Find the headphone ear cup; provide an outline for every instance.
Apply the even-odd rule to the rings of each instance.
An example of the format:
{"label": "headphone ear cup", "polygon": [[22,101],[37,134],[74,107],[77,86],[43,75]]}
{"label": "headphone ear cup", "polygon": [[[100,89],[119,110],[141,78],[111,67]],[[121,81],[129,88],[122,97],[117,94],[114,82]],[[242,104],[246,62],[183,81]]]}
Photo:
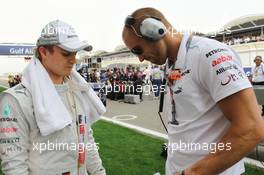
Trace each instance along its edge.
{"label": "headphone ear cup", "polygon": [[140,31],[143,36],[147,39],[151,40],[156,41],[162,38],[166,34],[167,30],[165,25],[159,20],[155,19],[151,17],[143,20],[140,25]]}

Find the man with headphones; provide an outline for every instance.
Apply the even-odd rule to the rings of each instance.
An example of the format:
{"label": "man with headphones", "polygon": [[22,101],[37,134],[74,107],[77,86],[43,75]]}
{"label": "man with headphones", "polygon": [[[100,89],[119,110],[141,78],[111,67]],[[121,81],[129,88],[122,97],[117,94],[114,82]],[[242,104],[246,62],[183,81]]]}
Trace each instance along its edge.
{"label": "man with headphones", "polygon": [[252,69],[252,81],[253,85],[264,85],[264,69],[262,58],[261,56],[256,56],[254,60],[255,65]]}
{"label": "man with headphones", "polygon": [[[254,61],[255,65],[252,69],[252,74],[251,72],[252,78],[251,80],[253,85],[264,85],[264,67],[262,62],[262,57],[258,55],[258,56],[255,57]],[[262,114],[261,114],[263,117],[264,113],[264,105],[262,105]]]}
{"label": "man with headphones", "polygon": [[168,155],[166,163],[166,175],[177,175],[181,174],[190,175],[212,175],[216,174],[227,175],[236,175],[241,174],[245,171],[242,159],[264,138],[264,121],[262,120],[255,95],[251,85],[242,69],[238,55],[230,48],[226,45],[217,41],[192,35],[187,33],[179,33],[174,29],[161,12],[153,8],[143,8],[137,10],[126,18],[122,36],[124,42],[131,52],[138,56],[140,61],[146,60],[159,65],[166,64],[166,89],[164,101],[164,113],[169,118],[168,129]]}

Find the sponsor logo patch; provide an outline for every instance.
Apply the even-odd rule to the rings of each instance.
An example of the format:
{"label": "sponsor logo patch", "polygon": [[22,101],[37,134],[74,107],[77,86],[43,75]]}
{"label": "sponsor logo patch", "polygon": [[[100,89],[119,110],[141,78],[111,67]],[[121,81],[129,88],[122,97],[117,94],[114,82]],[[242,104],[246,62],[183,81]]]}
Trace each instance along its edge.
{"label": "sponsor logo patch", "polygon": [[17,119],[15,118],[0,118],[0,122],[12,122],[10,121],[14,122],[17,122]]}
{"label": "sponsor logo patch", "polygon": [[0,128],[0,133],[8,133],[17,132],[18,128],[12,127],[8,128]]}
{"label": "sponsor logo patch", "polygon": [[0,138],[0,144],[13,143],[18,143],[20,139],[19,137],[10,137],[8,138]]}
{"label": "sponsor logo patch", "polygon": [[2,114],[0,118],[0,122],[17,122],[17,118],[15,118],[11,117],[11,109],[9,105],[10,104],[5,104],[2,109],[1,114]]}
{"label": "sponsor logo patch", "polygon": [[223,86],[227,85],[231,82],[234,82],[245,78],[242,72],[238,70],[238,72],[236,73],[232,73],[225,77],[224,80],[221,81],[221,85]]}
{"label": "sponsor logo patch", "polygon": [[233,69],[239,70],[238,69],[237,65],[233,64],[234,65],[225,66],[227,67],[222,67],[217,70],[216,71],[216,75],[222,74],[223,72]]}
{"label": "sponsor logo patch", "polygon": [[2,115],[4,118],[8,118],[10,116],[11,112],[11,110],[9,104],[5,104],[3,107],[2,111]]}
{"label": "sponsor logo patch", "polygon": [[221,57],[217,58],[217,59],[212,61],[212,66],[214,67],[224,62],[232,60],[232,56],[226,55],[222,55]]}
{"label": "sponsor logo patch", "polygon": [[220,52],[227,51],[229,51],[227,49],[219,48],[217,49],[215,49],[207,53],[206,55],[207,59],[208,57]]}
{"label": "sponsor logo patch", "polygon": [[15,145],[11,145],[7,147],[6,147],[1,150],[1,155],[8,155],[9,153],[20,152],[22,151],[22,148],[19,146]]}

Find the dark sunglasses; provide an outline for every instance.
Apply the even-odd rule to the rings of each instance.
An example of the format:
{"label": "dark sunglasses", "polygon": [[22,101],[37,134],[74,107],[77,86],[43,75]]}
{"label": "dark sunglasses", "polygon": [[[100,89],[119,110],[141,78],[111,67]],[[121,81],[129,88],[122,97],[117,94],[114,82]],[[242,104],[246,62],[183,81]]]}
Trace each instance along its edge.
{"label": "dark sunglasses", "polygon": [[138,47],[135,47],[130,50],[133,54],[137,55],[141,55],[143,53],[142,49]]}

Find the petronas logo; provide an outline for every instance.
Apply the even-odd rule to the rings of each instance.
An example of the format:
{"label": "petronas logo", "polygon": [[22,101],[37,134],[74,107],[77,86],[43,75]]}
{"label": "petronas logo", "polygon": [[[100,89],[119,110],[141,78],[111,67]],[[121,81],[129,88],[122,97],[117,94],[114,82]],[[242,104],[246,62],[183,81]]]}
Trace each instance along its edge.
{"label": "petronas logo", "polygon": [[8,118],[9,117],[11,113],[10,107],[7,103],[6,106],[5,104],[2,111],[2,115],[4,118]]}

